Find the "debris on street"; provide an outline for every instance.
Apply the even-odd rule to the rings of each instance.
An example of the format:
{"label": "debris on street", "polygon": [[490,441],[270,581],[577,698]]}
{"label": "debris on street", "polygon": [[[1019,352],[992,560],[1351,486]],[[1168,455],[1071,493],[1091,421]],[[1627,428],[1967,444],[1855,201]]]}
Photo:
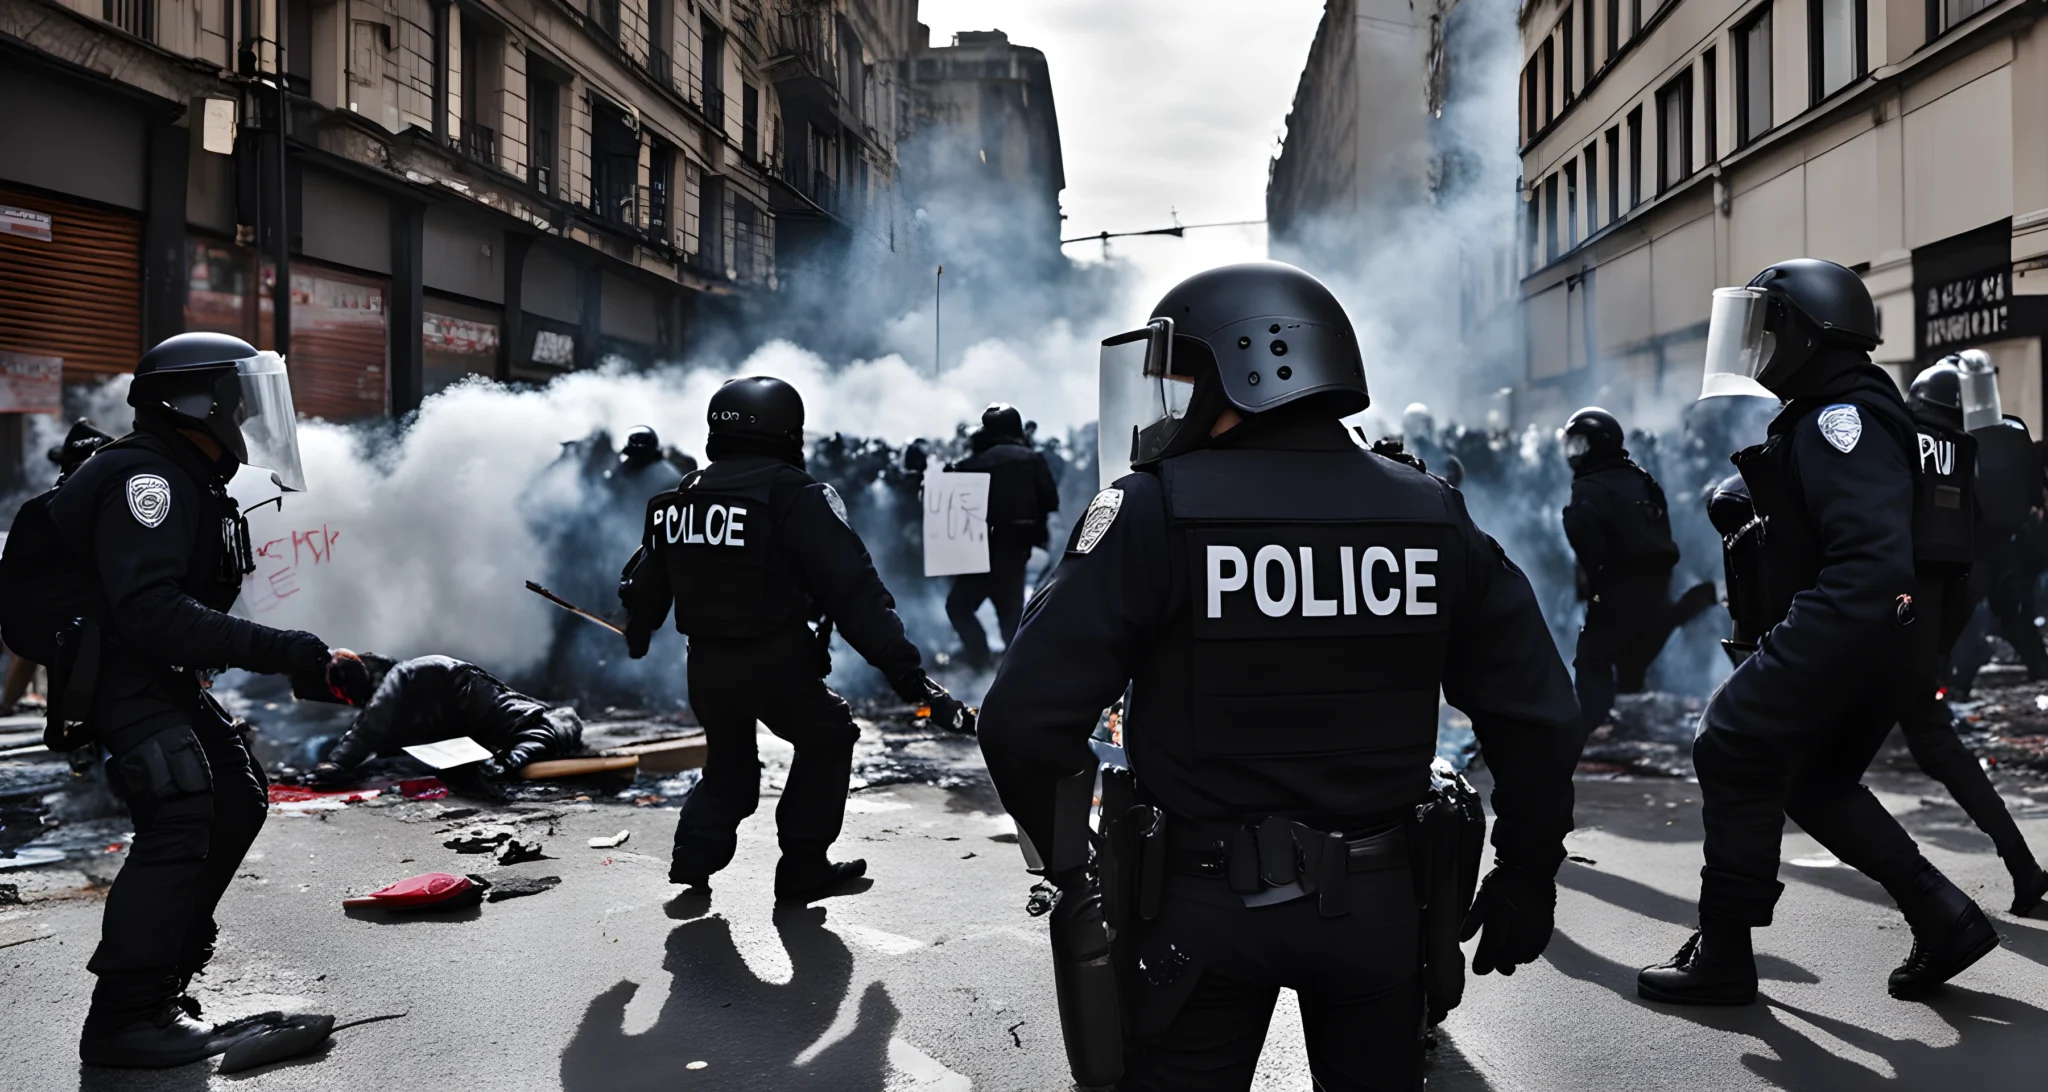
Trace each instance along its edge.
{"label": "debris on street", "polygon": [[479,832],[461,835],[443,842],[443,847],[465,854],[478,854],[494,852],[498,847],[511,839],[511,834],[505,831],[487,832]]}
{"label": "debris on street", "polygon": [[446,798],[450,793],[448,786],[437,777],[423,777],[398,781],[398,791],[406,800],[436,800]]}
{"label": "debris on street", "polygon": [[345,910],[373,909],[397,911],[456,908],[476,905],[491,886],[490,882],[476,875],[459,876],[443,872],[432,872],[409,878],[376,890],[364,896],[343,899],[342,904]]}
{"label": "debris on street", "polygon": [[597,837],[589,839],[588,844],[590,848],[614,848],[623,844],[630,838],[631,830],[621,830],[615,835],[607,837]]}
{"label": "debris on street", "polygon": [[635,769],[640,761],[639,756],[625,755],[544,760],[527,764],[519,770],[521,778],[531,781],[630,771]]}
{"label": "debris on street", "polygon": [[493,884],[485,896],[492,903],[541,893],[560,885],[560,876],[542,876],[538,877],[513,877],[500,879]]}
{"label": "debris on street", "polygon": [[542,842],[521,842],[514,840],[505,843],[496,859],[500,867],[546,859],[551,859],[544,854]]}

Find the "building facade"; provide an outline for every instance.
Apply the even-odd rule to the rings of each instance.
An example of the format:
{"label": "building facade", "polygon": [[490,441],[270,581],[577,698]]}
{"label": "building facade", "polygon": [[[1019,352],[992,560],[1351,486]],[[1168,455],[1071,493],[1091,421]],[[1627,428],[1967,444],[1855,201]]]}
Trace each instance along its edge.
{"label": "building facade", "polygon": [[1041,50],[1013,44],[1005,32],[997,30],[957,33],[950,46],[919,48],[905,68],[913,93],[913,123],[906,138],[905,169],[920,193],[943,189],[969,204],[1000,207],[1003,217],[1021,227],[1020,237],[1044,241],[1050,255],[1058,255],[1061,192],[1066,184],[1057,115],[1046,60]]}
{"label": "building facade", "polygon": [[1829,258],[1859,272],[1878,303],[1884,344],[1873,355],[1904,384],[1920,368],[1961,347],[1982,347],[1997,360],[2006,407],[2042,431],[2042,335],[2048,332],[2048,42],[2034,5],[2010,0],[1533,0],[1522,9],[1523,55],[1519,100],[1524,209],[1520,264],[1527,354],[1524,405],[1559,419],[1577,404],[1596,400],[1618,410],[1690,399],[1698,392],[1711,290],[1742,283],[1771,262],[1798,256]]}
{"label": "building facade", "polygon": [[701,310],[776,289],[787,240],[821,223],[886,234],[902,95],[893,76],[917,26],[912,0],[0,0],[0,94],[12,126],[0,145],[0,371],[0,460],[20,465],[21,412],[56,410],[62,387],[128,371],[144,346],[184,329],[228,331],[286,353],[301,412],[338,421],[400,413],[467,374],[532,383],[611,360],[647,363],[679,354]]}

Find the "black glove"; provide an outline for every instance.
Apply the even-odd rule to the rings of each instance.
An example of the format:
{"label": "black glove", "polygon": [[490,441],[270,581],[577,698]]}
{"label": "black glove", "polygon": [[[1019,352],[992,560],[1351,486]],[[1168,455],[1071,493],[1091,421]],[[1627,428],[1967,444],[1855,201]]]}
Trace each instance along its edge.
{"label": "black glove", "polygon": [[315,788],[325,788],[343,783],[351,779],[349,771],[343,767],[333,762],[321,762],[311,769],[299,775],[297,782],[302,785]]}
{"label": "black glove", "polygon": [[515,745],[503,753],[486,760],[480,764],[481,773],[490,778],[504,778],[509,777],[534,760],[545,750],[546,744],[536,740],[525,740]]}
{"label": "black glove", "polygon": [[935,726],[954,732],[970,734],[974,733],[976,725],[975,711],[941,688],[939,693],[929,698],[930,722]]}
{"label": "black glove", "polygon": [[1556,896],[1555,880],[1498,862],[1484,879],[1473,905],[1462,925],[1461,940],[1468,940],[1485,929],[1472,961],[1474,973],[1481,975],[1497,970],[1504,975],[1512,975],[1516,966],[1535,961],[1546,948],[1553,931]]}
{"label": "black glove", "polygon": [[629,620],[624,634],[629,657],[636,660],[643,658],[648,654],[653,628],[637,626]]}

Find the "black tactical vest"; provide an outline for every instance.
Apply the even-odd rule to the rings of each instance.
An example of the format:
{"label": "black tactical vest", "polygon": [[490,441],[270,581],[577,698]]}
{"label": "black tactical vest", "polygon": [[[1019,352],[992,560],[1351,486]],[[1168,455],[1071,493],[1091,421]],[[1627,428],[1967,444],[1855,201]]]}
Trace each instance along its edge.
{"label": "black tactical vest", "polygon": [[695,472],[678,489],[659,494],[649,502],[644,538],[653,559],[665,567],[674,597],[676,629],[690,637],[745,638],[764,636],[800,616],[804,601],[801,589],[777,565],[772,552],[773,526],[772,496],[775,478],[791,471],[779,463],[733,475],[721,475],[715,485],[704,482],[711,470]]}
{"label": "black tactical vest", "polygon": [[2042,479],[2041,461],[2024,423],[2009,417],[1998,424],[1979,429],[1972,433],[1978,448],[1978,494],[1983,527],[1988,534],[2001,539],[2008,537],[2026,523],[2030,510],[2041,503]]}
{"label": "black tactical vest", "polygon": [[[1164,461],[1159,468],[1176,548],[1184,551],[1190,580],[1188,702],[1192,749],[1210,757],[1318,761],[1339,758],[1377,770],[1423,769],[1434,753],[1440,686],[1451,624],[1465,597],[1465,552],[1439,485],[1363,451],[1219,450],[1198,452]],[[1134,731],[1143,730],[1141,697],[1134,693]],[[1390,475],[1398,475],[1409,488],[1389,488]]]}

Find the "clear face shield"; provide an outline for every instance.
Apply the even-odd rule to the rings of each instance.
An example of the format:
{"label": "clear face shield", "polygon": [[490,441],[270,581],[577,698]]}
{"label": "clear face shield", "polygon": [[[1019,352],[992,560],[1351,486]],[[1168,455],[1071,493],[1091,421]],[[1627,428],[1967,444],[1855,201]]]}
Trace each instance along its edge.
{"label": "clear face shield", "polygon": [[1562,434],[1561,439],[1561,446],[1569,466],[1576,468],[1590,449],[1590,442],[1588,437],[1582,434]]}
{"label": "clear face shield", "polygon": [[234,416],[247,448],[246,464],[271,471],[274,482],[284,491],[299,492],[306,488],[296,431],[296,419],[285,360],[275,352],[264,351],[236,363],[241,399]]}
{"label": "clear face shield", "polygon": [[1997,368],[1987,353],[1975,349],[1962,352],[1957,359],[1964,429],[1973,432],[1979,429],[2000,424],[2003,420],[2002,406],[1997,385]]}
{"label": "clear face shield", "polygon": [[1772,358],[1773,336],[1764,327],[1769,304],[1766,291],[1754,288],[1719,288],[1714,290],[1707,338],[1701,399],[1729,396],[1753,396],[1777,400],[1777,396],[1756,380],[1764,365]]}
{"label": "clear face shield", "polygon": [[1141,329],[1113,336],[1102,342],[1099,379],[1098,460],[1100,487],[1106,487],[1131,471],[1133,463],[1143,461],[1144,451],[1162,447],[1171,425],[1185,416],[1194,392],[1192,378],[1171,375],[1173,328],[1172,319],[1156,318]]}

